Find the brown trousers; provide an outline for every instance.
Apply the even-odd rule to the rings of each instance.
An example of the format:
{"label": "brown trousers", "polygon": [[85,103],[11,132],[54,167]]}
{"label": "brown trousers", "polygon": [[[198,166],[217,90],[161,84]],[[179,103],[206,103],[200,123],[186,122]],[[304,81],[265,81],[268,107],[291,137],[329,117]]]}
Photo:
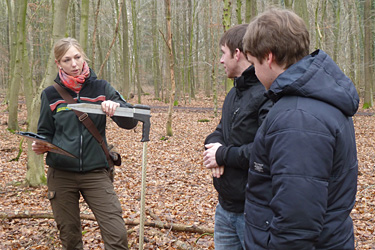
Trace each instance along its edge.
{"label": "brown trousers", "polygon": [[125,223],[122,217],[122,212],[121,205],[115,192],[107,170],[103,168],[86,173],[79,173],[63,171],[49,167],[47,176],[48,190],[48,197],[50,201],[57,226],[60,232],[60,238],[62,242],[63,249],[70,250],[83,249],[82,234],[79,203],[80,195],[82,195],[84,199],[94,214],[99,226],[106,250],[119,249],[128,249],[127,234]]}

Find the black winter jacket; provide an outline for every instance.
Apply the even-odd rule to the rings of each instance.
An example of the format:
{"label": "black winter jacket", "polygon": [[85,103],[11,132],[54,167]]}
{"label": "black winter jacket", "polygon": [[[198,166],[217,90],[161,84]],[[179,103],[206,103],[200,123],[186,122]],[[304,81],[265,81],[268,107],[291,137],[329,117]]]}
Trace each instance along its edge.
{"label": "black winter jacket", "polygon": [[268,92],[269,96],[276,102],[259,129],[253,144],[253,152],[251,156],[246,196],[245,215],[246,226],[245,241],[247,249],[307,250],[318,249],[353,250],[354,245],[353,223],[349,215],[355,203],[358,164],[354,129],[352,117],[358,109],[359,98],[354,85],[326,53],[318,50],[290,67],[273,82]]}
{"label": "black winter jacket", "polygon": [[[40,116],[38,124],[38,134],[45,136],[47,140],[64,149],[77,157],[77,159],[67,156],[50,152],[47,153],[46,162],[48,166],[61,170],[77,172],[85,172],[104,167],[108,167],[108,165],[105,154],[102,148],[93,136],[79,120],[73,110],[67,107],[67,104],[53,86],[49,86],[41,93],[41,105]],[[120,104],[121,107],[133,107],[122,98],[122,97],[110,84],[104,80],[98,80],[94,72],[90,70],[90,77],[85,81],[81,90],[78,94],[64,87],[58,75],[55,81],[66,89],[71,96],[79,103],[95,103],[99,104],[106,100],[111,100]],[[103,138],[105,139],[106,115],[88,114],[98,129]],[[111,117],[121,128],[130,129],[137,125],[137,121],[131,118],[121,117]]]}
{"label": "black winter jacket", "polygon": [[214,186],[218,192],[220,205],[226,210],[231,212],[240,213],[244,212],[245,196],[245,188],[247,181],[250,153],[255,135],[259,127],[266,116],[272,104],[270,100],[264,96],[265,88],[259,81],[255,75],[254,67],[252,66],[243,72],[241,76],[234,79],[234,86],[229,92],[224,102],[222,112],[222,118],[215,131],[206,137],[205,144],[219,142],[224,146],[219,147],[216,153],[216,160],[219,166],[224,166],[224,174],[219,178],[213,178]]}

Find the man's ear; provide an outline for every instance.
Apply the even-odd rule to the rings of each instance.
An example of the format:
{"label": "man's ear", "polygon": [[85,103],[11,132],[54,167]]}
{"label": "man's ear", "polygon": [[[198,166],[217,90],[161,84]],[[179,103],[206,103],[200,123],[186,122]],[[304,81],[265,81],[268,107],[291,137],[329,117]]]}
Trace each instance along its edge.
{"label": "man's ear", "polygon": [[269,52],[265,59],[267,64],[271,69],[272,67],[272,63],[273,63],[275,59],[274,60],[274,56],[272,52]]}
{"label": "man's ear", "polygon": [[242,53],[237,47],[234,54],[234,56],[237,62],[238,61],[240,60],[241,53]]}

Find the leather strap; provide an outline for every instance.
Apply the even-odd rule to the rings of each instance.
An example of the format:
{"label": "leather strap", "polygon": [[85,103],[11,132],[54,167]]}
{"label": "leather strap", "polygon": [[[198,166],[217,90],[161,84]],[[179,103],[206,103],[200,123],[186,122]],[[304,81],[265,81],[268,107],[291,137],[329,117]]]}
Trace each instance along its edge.
{"label": "leather strap", "polygon": [[[84,123],[83,124],[98,142],[101,146],[105,154],[108,161],[112,160],[110,157],[108,149],[102,137],[97,128],[90,118],[89,117],[87,113],[82,112],[75,110],[73,110],[77,116],[80,122]],[[58,84],[54,82],[54,86],[57,91],[61,96],[68,104],[72,104],[76,102],[70,94],[63,88]]]}

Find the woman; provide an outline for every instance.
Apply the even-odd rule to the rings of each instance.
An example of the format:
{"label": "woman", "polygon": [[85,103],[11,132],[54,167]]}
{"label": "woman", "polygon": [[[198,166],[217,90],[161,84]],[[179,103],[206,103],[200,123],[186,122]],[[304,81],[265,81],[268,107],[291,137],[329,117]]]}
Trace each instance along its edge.
{"label": "woman", "polygon": [[[64,249],[83,249],[82,234],[80,219],[79,199],[81,194],[94,214],[99,225],[104,243],[106,249],[128,249],[126,228],[122,215],[122,209],[109,176],[108,165],[105,154],[101,146],[93,136],[79,120],[73,110],[67,108],[67,104],[54,87],[49,85],[41,94],[41,110],[38,125],[38,134],[46,137],[48,141],[64,149],[77,157],[75,158],[59,154],[48,152],[45,163],[49,166],[47,175],[48,195]],[[59,69],[55,82],[65,89],[78,103],[94,103],[101,104],[102,110],[116,122],[118,126],[127,129],[135,128],[137,121],[131,118],[115,117],[113,115],[117,107],[131,107],[111,85],[106,80],[98,80],[95,74],[87,65],[87,58],[79,43],[74,38],[63,38],[54,45],[55,62]],[[90,114],[89,116],[105,140],[106,116]],[[43,154],[50,149],[36,142],[32,142],[32,149],[37,154]]]}

